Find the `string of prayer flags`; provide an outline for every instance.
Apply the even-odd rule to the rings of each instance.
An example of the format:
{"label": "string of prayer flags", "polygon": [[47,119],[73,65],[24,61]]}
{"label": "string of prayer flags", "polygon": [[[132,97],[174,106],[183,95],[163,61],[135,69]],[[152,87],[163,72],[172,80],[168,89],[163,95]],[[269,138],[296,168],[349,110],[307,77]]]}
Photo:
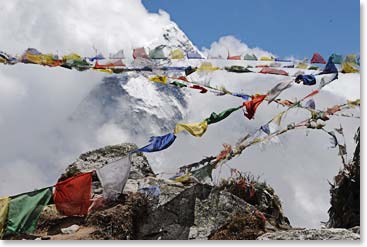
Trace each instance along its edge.
{"label": "string of prayer flags", "polygon": [[149,141],[150,143],[146,146],[139,149],[136,151],[145,152],[154,152],[161,151],[167,148],[175,141],[176,137],[173,133],[170,133],[163,136],[155,136],[151,137]]}
{"label": "string of prayer flags", "polygon": [[176,124],[175,131],[174,129],[174,134],[176,134],[184,130],[188,132],[192,135],[198,137],[200,137],[206,132],[208,125],[207,121],[204,120],[204,121],[198,123],[186,124]]}
{"label": "string of prayer flags", "polygon": [[205,119],[207,121],[208,125],[219,122],[227,117],[232,113],[243,107],[241,106],[239,106],[239,107],[227,109],[228,110],[223,111],[218,114],[214,112],[212,113],[211,114],[209,118]]}
{"label": "string of prayer flags", "polygon": [[256,110],[260,104],[264,101],[267,95],[255,95],[254,97],[253,95],[251,101],[247,101],[243,103],[243,105],[246,109],[246,111],[244,114],[249,120],[253,119],[255,114]]}
{"label": "string of prayer flags", "polygon": [[10,202],[9,200],[8,216],[6,232],[13,233],[17,232],[28,233],[33,233],[36,228],[37,222],[41,213],[43,209],[49,202],[52,197],[52,188],[51,187],[25,193],[11,197]]}
{"label": "string of prayer flags", "polygon": [[92,172],[84,173],[67,179],[56,184],[53,198],[57,209],[61,213],[67,216],[85,216],[88,214],[88,210],[91,204],[91,192],[92,176]]}
{"label": "string of prayer flags", "polygon": [[131,165],[130,154],[128,156],[108,164],[101,168],[96,170],[97,175],[102,185],[103,191],[103,195],[104,199],[111,200],[116,200],[122,192],[125,185],[129,176]]}

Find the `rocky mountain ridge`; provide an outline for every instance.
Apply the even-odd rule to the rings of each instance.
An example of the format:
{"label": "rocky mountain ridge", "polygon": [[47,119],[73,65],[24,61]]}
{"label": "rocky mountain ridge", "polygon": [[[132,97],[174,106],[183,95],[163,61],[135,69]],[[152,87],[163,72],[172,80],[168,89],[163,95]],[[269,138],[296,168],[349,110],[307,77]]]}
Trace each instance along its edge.
{"label": "rocky mountain ridge", "polygon": [[[50,205],[42,212],[35,235],[29,236],[17,236],[12,238],[31,239],[50,239],[54,240],[75,239],[128,239],[173,240],[178,239],[185,240],[214,239],[218,240],[231,239],[257,239],[261,240],[292,239],[306,240],[311,239],[359,239],[359,229],[293,229],[288,219],[284,216],[281,203],[274,191],[269,185],[254,180],[248,183],[248,191],[243,185],[243,180],[230,179],[225,181],[219,186],[199,183],[193,180],[182,182],[160,178],[155,175],[144,155],[140,153],[136,153],[131,156],[132,169],[122,195],[117,201],[108,201],[91,211],[86,218],[78,217],[67,217],[59,214],[54,205]],[[126,155],[138,147],[133,144],[120,144],[122,145],[109,146],[82,154],[72,163],[59,178],[63,180],[81,172],[87,172],[101,167],[118,158]],[[93,178],[93,195],[100,194],[102,189],[97,177]]]}

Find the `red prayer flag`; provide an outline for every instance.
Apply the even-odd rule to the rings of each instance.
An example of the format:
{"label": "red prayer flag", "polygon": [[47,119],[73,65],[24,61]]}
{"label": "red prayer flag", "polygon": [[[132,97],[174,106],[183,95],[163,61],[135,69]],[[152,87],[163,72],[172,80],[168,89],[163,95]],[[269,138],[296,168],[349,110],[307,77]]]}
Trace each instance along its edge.
{"label": "red prayer flag", "polygon": [[54,200],[57,210],[63,214],[67,216],[76,216],[78,215],[85,216],[88,214],[88,210],[91,204],[91,195],[92,173],[90,172],[74,176],[63,181],[57,183],[55,187]]}
{"label": "red prayer flag", "polygon": [[306,100],[305,99],[313,96],[319,93],[319,90],[315,90],[313,91],[302,99],[302,100]]}
{"label": "red prayer flag", "polygon": [[288,76],[288,73],[286,71],[278,69],[271,68],[267,67],[263,67],[260,72],[260,73],[267,74],[272,74],[281,75]]}
{"label": "red prayer flag", "polygon": [[247,118],[251,120],[254,116],[257,108],[263,101],[266,97],[268,95],[255,95],[257,96],[252,96],[252,100],[251,101],[247,101],[243,103],[243,106],[247,107],[246,108],[246,112],[244,114]]}
{"label": "red prayer flag", "polygon": [[229,56],[228,54],[227,60],[241,60],[241,56],[240,55],[236,56]]}
{"label": "red prayer flag", "polygon": [[187,78],[185,76],[181,76],[176,79],[178,79],[184,81],[189,82]]}
{"label": "red prayer flag", "polygon": [[149,58],[144,48],[142,47],[138,48],[133,49],[133,57],[134,59],[141,58],[149,59]]}
{"label": "red prayer flag", "polygon": [[197,89],[201,90],[200,93],[206,93],[208,90],[205,88],[201,86],[197,85],[193,85],[189,88]]}

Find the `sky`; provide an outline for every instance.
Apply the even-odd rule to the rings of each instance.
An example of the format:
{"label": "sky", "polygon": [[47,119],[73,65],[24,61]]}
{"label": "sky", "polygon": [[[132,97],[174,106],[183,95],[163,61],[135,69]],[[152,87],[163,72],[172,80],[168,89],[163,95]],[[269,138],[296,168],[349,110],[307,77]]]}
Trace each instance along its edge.
{"label": "sky", "polygon": [[314,52],[318,52],[327,57],[334,52],[342,54],[359,53],[360,48],[360,27],[359,23],[360,17],[359,10],[360,2],[356,0],[336,0],[332,1],[320,0],[297,1],[291,0],[274,1],[268,0],[229,0],[225,1],[219,0],[204,1],[190,0],[143,0],[143,4],[151,12],[157,12],[160,8],[169,13],[171,17],[199,48],[206,47],[223,36],[231,35],[244,42],[250,47],[257,46],[273,53],[281,57],[293,56],[297,58],[311,57]]}

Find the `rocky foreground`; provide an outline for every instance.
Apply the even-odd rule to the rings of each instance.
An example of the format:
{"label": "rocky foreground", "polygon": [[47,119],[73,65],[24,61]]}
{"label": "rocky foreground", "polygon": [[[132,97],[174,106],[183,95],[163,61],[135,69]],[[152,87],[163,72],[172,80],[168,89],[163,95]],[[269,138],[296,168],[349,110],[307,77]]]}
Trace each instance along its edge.
{"label": "rocky foreground", "polygon": [[[59,214],[53,204],[46,207],[39,220],[36,233],[31,236],[13,236],[12,239],[72,240],[91,240],[95,239],[116,240],[140,239],[153,240],[256,240],[308,240],[312,239],[325,240],[333,239],[354,240],[360,239],[359,226],[352,229],[294,229],[284,215],[280,200],[271,187],[254,179],[249,175],[234,179],[224,180],[220,186],[215,186],[201,183],[196,180],[177,182],[173,180],[157,178],[144,155],[137,153],[132,156],[132,168],[128,181],[120,198],[113,202],[101,202],[96,199],[92,210],[87,218],[77,217],[67,217]],[[103,166],[112,160],[125,155],[137,147],[133,144],[123,144],[103,148],[83,154],[72,164],[68,167],[60,179],[68,178],[80,172],[86,172]],[[96,197],[103,192],[96,175],[93,181],[93,192]]]}

